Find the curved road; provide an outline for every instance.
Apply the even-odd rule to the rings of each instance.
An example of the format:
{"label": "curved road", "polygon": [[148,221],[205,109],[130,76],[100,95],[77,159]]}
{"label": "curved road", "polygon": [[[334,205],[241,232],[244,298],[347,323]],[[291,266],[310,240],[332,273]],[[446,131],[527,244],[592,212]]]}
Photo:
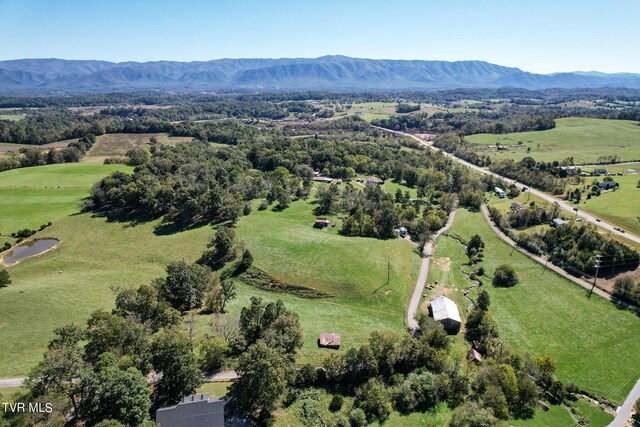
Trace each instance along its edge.
{"label": "curved road", "polygon": [[581,210],[577,212],[573,211],[574,206],[562,200],[558,199],[543,192],[530,187],[529,185],[521,183],[517,181],[500,175],[461,159],[451,154],[432,146],[430,143],[412,134],[388,129],[376,126],[371,126],[377,129],[407,137],[414,139],[422,145],[436,151],[442,151],[445,156],[474,170],[486,175],[490,175],[503,180],[514,183],[522,187],[527,187],[529,192],[542,199],[552,203],[557,203],[563,209],[609,231],[619,236],[640,244],[640,237],[627,232],[623,233],[614,229],[614,225],[601,221],[596,221],[596,217]]}
{"label": "curved road", "polygon": [[451,227],[455,218],[456,208],[454,208],[450,214],[445,226],[432,235],[423,250],[423,258],[419,276],[411,298],[407,314],[407,325],[412,331],[416,331],[419,327],[415,317],[425,286],[427,278],[430,259],[435,247],[436,240],[440,235]]}

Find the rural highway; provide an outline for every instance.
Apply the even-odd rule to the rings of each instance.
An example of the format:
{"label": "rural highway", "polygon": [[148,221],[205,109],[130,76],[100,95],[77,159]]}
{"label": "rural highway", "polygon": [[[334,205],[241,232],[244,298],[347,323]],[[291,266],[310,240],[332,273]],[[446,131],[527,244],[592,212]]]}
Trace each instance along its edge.
{"label": "rural highway", "polygon": [[552,203],[557,203],[563,209],[586,220],[619,236],[640,244],[640,237],[627,232],[623,233],[614,229],[614,225],[601,221],[596,221],[596,217],[588,213],[581,210],[577,212],[573,211],[574,206],[562,200],[558,199],[539,190],[534,189],[527,185],[500,175],[461,159],[434,146],[428,142],[417,136],[409,133],[392,130],[376,126],[371,126],[377,129],[407,137],[414,139],[422,145],[433,150],[442,151],[445,156],[483,174],[492,176],[513,183],[522,187],[527,187],[529,192],[542,199]]}
{"label": "rural highway", "polygon": [[451,227],[454,221],[456,211],[455,207],[450,214],[445,226],[439,230],[432,236],[430,238],[423,250],[423,258],[419,276],[411,298],[407,314],[407,325],[412,331],[416,331],[419,327],[415,317],[425,286],[427,278],[430,259],[435,247],[436,240],[440,235]]}

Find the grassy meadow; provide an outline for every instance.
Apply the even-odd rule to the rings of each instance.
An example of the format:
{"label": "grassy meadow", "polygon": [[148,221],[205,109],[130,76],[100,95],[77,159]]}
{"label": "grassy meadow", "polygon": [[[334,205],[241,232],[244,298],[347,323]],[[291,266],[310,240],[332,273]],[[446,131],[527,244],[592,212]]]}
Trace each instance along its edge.
{"label": "grassy meadow", "polygon": [[579,208],[594,214],[606,221],[619,226],[633,234],[640,235],[640,187],[637,186],[640,182],[640,175],[632,175],[616,176],[612,178],[621,185],[618,189],[605,192],[602,192],[600,196],[589,199],[583,197]]}
{"label": "grassy meadow", "polygon": [[124,165],[106,165],[71,163],[16,169],[0,172],[0,234],[7,235],[20,229],[27,228],[36,229],[42,224],[55,221],[66,216],[79,212],[80,201],[87,196],[93,183],[102,177],[114,171],[129,171],[133,169]]}
{"label": "grassy meadow", "polygon": [[[210,227],[202,227],[167,235],[157,234],[159,220],[144,223],[120,222],[87,213],[77,213],[77,204],[87,193],[93,182],[113,168],[124,168],[120,165],[69,164],[20,169],[1,173],[2,191],[12,194],[20,208],[7,209],[0,218],[8,231],[56,219],[52,225],[33,237],[54,237],[62,241],[56,249],[9,268],[13,284],[2,291],[0,302],[0,377],[23,376],[39,360],[55,328],[70,322],[83,324],[91,312],[99,308],[111,309],[114,299],[113,286],[126,285],[137,286],[163,274],[166,263],[181,259],[192,262],[200,256],[214,232]],[[319,230],[313,228],[315,204],[299,200],[282,212],[256,210],[238,222],[237,234],[253,253],[256,266],[283,281],[315,288],[331,293],[335,297],[319,300],[303,299],[291,295],[268,292],[239,283],[238,298],[229,305],[230,316],[237,316],[253,295],[269,300],[281,298],[290,309],[299,313],[305,332],[305,341],[301,361],[320,362],[330,350],[317,350],[316,341],[319,332],[342,332],[343,348],[362,345],[372,330],[387,329],[402,332],[405,307],[416,280],[420,259],[409,242],[400,239],[386,240],[342,237],[338,235],[339,221],[337,227]],[[61,203],[56,197],[58,187],[75,189],[74,198],[65,199],[65,208],[51,213],[51,203]],[[40,199],[28,191],[32,187],[43,192]],[[200,322],[206,327],[209,319],[204,315]],[[390,262],[390,280],[387,284],[387,266]]]}
{"label": "grassy meadow", "polygon": [[[299,298],[284,294],[275,294],[251,288],[232,304],[231,311],[246,305],[250,295],[258,295],[270,300],[282,298],[286,305],[299,313],[305,334],[301,363],[321,361],[331,350],[317,348],[316,341],[320,332],[335,332],[341,334],[342,346],[340,351],[363,344],[371,331],[385,329],[401,332],[404,328],[404,312],[416,281],[421,259],[415,252],[412,244],[402,239],[380,240],[370,238],[344,237],[339,235],[340,219],[328,216],[337,226],[320,230],[312,227],[315,217],[312,211],[315,205],[304,201],[296,201],[286,211],[276,212],[271,210],[257,211],[239,221],[237,228],[238,237],[249,247],[254,257],[254,265],[286,283],[298,284],[330,293],[333,298],[311,300]],[[391,280],[387,281],[387,266]]]}
{"label": "grassy meadow", "polygon": [[[492,159],[510,159],[520,160],[525,157],[530,156],[539,161],[545,161],[562,160],[569,157],[573,157],[576,164],[585,164],[597,162],[598,157],[609,155],[618,155],[620,161],[640,160],[640,127],[637,122],[631,121],[582,118],[561,118],[556,120],[556,128],[543,131],[515,133],[501,135],[489,134],[478,134],[465,137],[466,141],[476,145],[477,150],[490,155]],[[497,143],[510,147],[507,151],[496,152],[495,148],[487,147]]]}
{"label": "grassy meadow", "polygon": [[[463,247],[452,235],[467,240],[474,234],[479,234],[485,244],[485,258],[481,264],[487,273],[482,279],[484,287],[491,295],[491,311],[498,324],[502,340],[516,349],[527,351],[535,356],[552,356],[558,363],[557,375],[562,381],[575,383],[581,388],[604,396],[617,402],[622,402],[640,374],[637,364],[640,345],[637,335],[640,325],[640,318],[630,312],[618,309],[609,302],[596,296],[588,299],[583,289],[552,273],[501,241],[490,228],[481,213],[460,209],[451,231],[439,238],[427,283],[439,283],[428,297],[447,294],[460,305],[463,317],[468,313],[469,302],[462,294],[463,289],[471,284],[459,270],[468,271],[468,267],[463,266],[467,261]],[[513,265],[518,273],[520,282],[513,288],[496,288],[491,285],[491,277],[496,267],[504,262]],[[469,296],[475,297],[477,290],[473,289]]]}
{"label": "grassy meadow", "polygon": [[124,156],[130,149],[142,146],[148,146],[150,138],[155,137],[159,144],[175,145],[180,142],[189,142],[194,138],[188,137],[174,137],[170,136],[166,133],[145,133],[135,134],[115,133],[102,135],[97,138],[96,142],[87,154],[87,160],[97,157],[108,156]]}

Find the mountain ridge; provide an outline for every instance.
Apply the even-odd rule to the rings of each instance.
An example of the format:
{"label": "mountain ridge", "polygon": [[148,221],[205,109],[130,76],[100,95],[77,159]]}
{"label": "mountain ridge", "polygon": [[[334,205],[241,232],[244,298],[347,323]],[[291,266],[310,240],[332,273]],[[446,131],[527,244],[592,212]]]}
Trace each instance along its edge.
{"label": "mountain ridge", "polygon": [[0,61],[0,94],[30,93],[36,94],[86,92],[147,91],[183,92],[267,90],[316,90],[349,91],[379,90],[384,91],[407,90],[431,90],[465,88],[519,88],[535,90],[557,88],[569,89],[580,88],[640,88],[640,74],[626,73],[607,74],[595,71],[542,74],[531,73],[515,67],[507,67],[479,60],[457,61],[368,59],[334,55],[328,55],[316,58],[240,58],[236,59],[226,58],[207,61],[182,62],[178,61],[114,62],[95,60],[67,60],[52,58],[34,58]]}

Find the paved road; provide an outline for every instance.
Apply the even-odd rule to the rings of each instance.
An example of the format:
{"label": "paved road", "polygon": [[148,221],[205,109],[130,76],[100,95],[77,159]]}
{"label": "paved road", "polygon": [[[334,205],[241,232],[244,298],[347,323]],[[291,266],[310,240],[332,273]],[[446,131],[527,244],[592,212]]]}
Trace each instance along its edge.
{"label": "paved road", "polygon": [[[506,243],[510,246],[515,248],[520,252],[542,265],[546,265],[546,268],[588,290],[592,288],[593,284],[571,275],[564,270],[541,257],[533,254],[527,251],[523,248],[517,245],[515,241],[514,241],[497,227],[491,218],[487,206],[482,204],[481,210],[486,220],[495,233]],[[593,292],[594,293],[608,300],[612,300],[611,295],[599,288],[595,288]]]}
{"label": "paved road", "polygon": [[608,427],[622,427],[625,425],[625,421],[629,418],[632,409],[636,401],[640,400],[640,379],[639,379],[621,407],[617,409],[617,414],[613,421],[610,423]]}
{"label": "paved road", "polygon": [[2,378],[4,379],[0,379],[0,388],[6,388],[21,387],[24,383],[25,378]]}
{"label": "paved road", "polygon": [[[228,382],[237,380],[238,376],[235,371],[223,371],[204,378],[204,382]],[[25,378],[2,378],[0,381],[0,388],[7,388],[20,387],[24,385]]]}
{"label": "paved road", "polygon": [[436,240],[440,235],[451,227],[455,217],[456,209],[454,208],[450,214],[445,226],[436,232],[429,240],[423,250],[423,258],[419,276],[411,298],[407,314],[407,324],[410,329],[414,331],[418,329],[418,324],[415,317],[425,286],[427,278],[430,259],[435,247]]}
{"label": "paved road", "polygon": [[[530,187],[529,185],[499,175],[481,167],[468,162],[457,157],[449,153],[443,151],[445,156],[483,174],[490,175],[529,189],[530,193],[538,197],[551,203],[557,203],[563,209],[586,220],[619,236],[640,244],[640,237],[627,232],[623,233],[614,229],[614,225],[602,221],[598,222],[595,216],[581,210],[577,212],[573,211],[574,206],[562,200],[558,199],[543,192]],[[433,147],[431,143],[420,138],[415,135],[408,133],[386,129],[381,127],[373,126],[374,128],[385,131],[412,138],[424,146],[437,151],[442,151],[436,147]]]}

